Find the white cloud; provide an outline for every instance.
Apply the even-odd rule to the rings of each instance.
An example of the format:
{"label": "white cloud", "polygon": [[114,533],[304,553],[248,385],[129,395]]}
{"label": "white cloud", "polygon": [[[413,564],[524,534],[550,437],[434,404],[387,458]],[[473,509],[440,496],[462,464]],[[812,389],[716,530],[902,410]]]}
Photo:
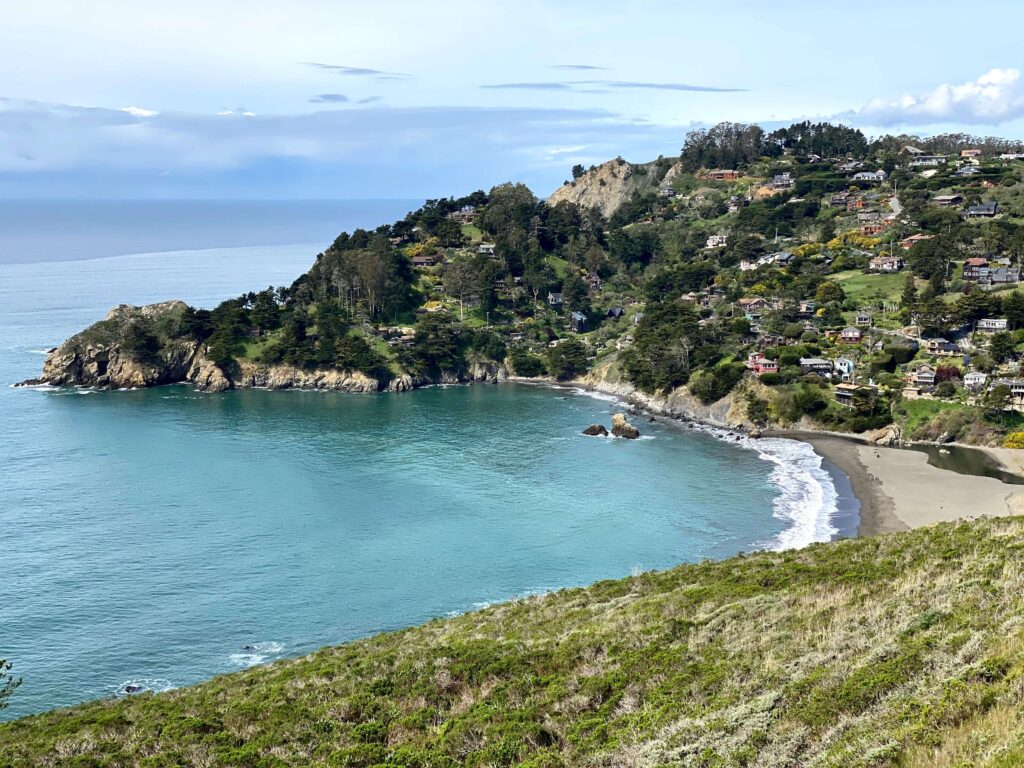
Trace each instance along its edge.
{"label": "white cloud", "polygon": [[135,106],[130,106],[119,109],[124,112],[136,117],[144,118],[156,116],[159,112]]}
{"label": "white cloud", "polygon": [[1013,68],[1003,69],[995,68],[972,81],[960,84],[941,84],[929,92],[917,95],[905,94],[897,99],[876,98],[855,113],[857,118],[881,126],[946,124],[950,123],[971,124],[994,124],[1024,116],[1024,92],[1021,88],[1021,71]]}

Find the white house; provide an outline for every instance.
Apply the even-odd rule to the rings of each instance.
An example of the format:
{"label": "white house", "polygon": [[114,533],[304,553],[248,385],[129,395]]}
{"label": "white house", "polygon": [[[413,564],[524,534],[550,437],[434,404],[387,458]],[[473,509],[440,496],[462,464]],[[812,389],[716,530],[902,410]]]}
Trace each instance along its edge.
{"label": "white house", "polygon": [[982,318],[977,321],[976,330],[983,333],[990,333],[1003,332],[1008,329],[1008,320],[1004,318]]}
{"label": "white house", "polygon": [[986,374],[977,371],[973,371],[966,374],[963,379],[964,385],[968,390],[975,391],[979,391],[984,387],[987,380]]}
{"label": "white house", "polygon": [[844,380],[848,380],[853,375],[855,368],[855,361],[846,357],[839,357],[833,361],[834,369]]}

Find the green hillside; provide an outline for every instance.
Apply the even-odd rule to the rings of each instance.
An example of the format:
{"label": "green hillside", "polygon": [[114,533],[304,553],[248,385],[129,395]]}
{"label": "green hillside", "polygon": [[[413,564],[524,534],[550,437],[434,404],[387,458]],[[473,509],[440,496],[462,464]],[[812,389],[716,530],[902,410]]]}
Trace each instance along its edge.
{"label": "green hillside", "polygon": [[0,765],[105,766],[569,766],[1012,766],[1024,764],[1024,568],[1024,519],[1002,519],[935,527],[914,532],[697,564],[519,601],[219,678],[170,693],[92,703],[0,725]]}

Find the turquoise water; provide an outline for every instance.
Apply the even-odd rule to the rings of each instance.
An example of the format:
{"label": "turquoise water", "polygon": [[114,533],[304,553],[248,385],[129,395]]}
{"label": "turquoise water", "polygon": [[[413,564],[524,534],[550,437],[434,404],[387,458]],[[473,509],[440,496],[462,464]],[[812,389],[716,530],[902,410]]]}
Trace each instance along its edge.
{"label": "turquoise water", "polygon": [[24,680],[5,719],[120,691],[128,683],[160,689],[507,598],[765,546],[797,545],[834,536],[835,490],[808,446],[788,441],[761,441],[760,449],[637,419],[646,437],[636,442],[585,437],[578,432],[590,422],[608,422],[616,404],[571,391],[519,385],[434,388],[405,394],[351,395],[336,393],[246,391],[207,396],[182,386],[127,392],[41,391],[6,386],[39,373],[44,350],[100,316],[113,304],[179,298],[207,306],[246,289],[287,282],[308,266],[316,247],[310,245],[211,250],[36,264],[0,264],[0,528],[5,556],[0,601],[0,656],[12,659]]}

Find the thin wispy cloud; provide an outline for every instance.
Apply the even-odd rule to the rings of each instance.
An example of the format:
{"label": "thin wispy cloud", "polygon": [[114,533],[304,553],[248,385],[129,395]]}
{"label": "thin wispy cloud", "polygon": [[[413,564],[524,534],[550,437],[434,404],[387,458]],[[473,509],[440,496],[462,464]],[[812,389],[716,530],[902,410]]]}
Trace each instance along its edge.
{"label": "thin wispy cloud", "polygon": [[380,96],[371,96],[360,99],[355,102],[358,104],[367,104],[379,102],[382,100]]}
{"label": "thin wispy cloud", "polygon": [[727,87],[708,86],[684,83],[607,80],[594,80],[555,81],[551,82],[526,82],[487,84],[480,87],[487,89],[512,90],[561,91],[571,91],[579,93],[603,92],[601,89],[640,89],[688,92],[729,93],[745,92],[746,89]]}
{"label": "thin wispy cloud", "polygon": [[358,77],[367,77],[379,80],[390,80],[411,78],[412,74],[380,70],[371,68],[329,64],[318,62],[306,62],[306,65],[318,69],[340,75]]}
{"label": "thin wispy cloud", "polygon": [[551,66],[552,69],[576,71],[607,71],[607,67],[583,64],[556,64]]}
{"label": "thin wispy cloud", "polygon": [[342,103],[349,102],[349,97],[343,94],[337,93],[324,93],[311,97],[309,100],[310,103]]}
{"label": "thin wispy cloud", "polygon": [[502,90],[572,90],[572,83],[548,82],[520,82],[518,83],[510,83],[488,84],[480,86],[485,89]]}

